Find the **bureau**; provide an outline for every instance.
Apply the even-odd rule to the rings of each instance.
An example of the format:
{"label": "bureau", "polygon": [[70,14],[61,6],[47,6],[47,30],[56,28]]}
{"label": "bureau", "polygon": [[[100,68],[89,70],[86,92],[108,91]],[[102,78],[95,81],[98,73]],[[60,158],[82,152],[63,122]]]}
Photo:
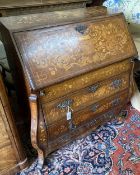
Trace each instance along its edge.
{"label": "bureau", "polygon": [[1,128],[0,137],[0,150],[1,154],[0,163],[0,174],[3,175],[15,175],[15,173],[16,173],[27,166],[27,159],[25,155],[24,151],[20,142],[19,135],[18,137],[17,129],[14,123],[13,117],[10,106],[6,91],[1,75],[0,76],[0,130]]}
{"label": "bureau", "polygon": [[[123,14],[118,14],[110,16],[106,15],[95,18],[94,8],[88,8],[86,9],[79,9],[66,11],[47,13],[45,20],[36,18],[18,17],[1,18],[1,23],[0,28],[2,32],[2,36],[9,62],[21,100],[25,97],[29,97],[26,103],[31,112],[31,138],[33,147],[38,151],[38,168],[42,167],[45,156],[64,145],[77,138],[83,136],[104,123],[118,116],[122,108],[126,105],[130,98],[132,93],[133,69],[133,59],[137,57],[137,52],[133,41],[129,33]],[[25,105],[23,110],[26,110]]]}

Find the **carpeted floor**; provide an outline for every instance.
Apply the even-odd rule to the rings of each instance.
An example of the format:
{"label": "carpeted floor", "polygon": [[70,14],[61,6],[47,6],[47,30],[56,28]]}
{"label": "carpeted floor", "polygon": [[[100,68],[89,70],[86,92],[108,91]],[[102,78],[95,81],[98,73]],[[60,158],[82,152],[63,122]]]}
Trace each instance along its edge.
{"label": "carpeted floor", "polygon": [[96,130],[86,137],[75,141],[52,154],[45,160],[45,164],[41,172],[36,169],[37,159],[29,169],[25,170],[17,175],[140,175],[140,113],[129,105],[124,112],[128,115],[123,122],[115,121],[108,123],[101,127]]}

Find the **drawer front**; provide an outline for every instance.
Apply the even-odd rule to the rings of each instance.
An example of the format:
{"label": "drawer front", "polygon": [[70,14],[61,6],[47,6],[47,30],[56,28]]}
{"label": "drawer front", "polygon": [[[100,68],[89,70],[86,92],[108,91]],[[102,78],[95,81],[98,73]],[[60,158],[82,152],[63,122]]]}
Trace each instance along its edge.
{"label": "drawer front", "polygon": [[102,113],[107,110],[115,107],[121,104],[122,104],[123,107],[124,102],[125,104],[128,96],[128,90],[125,91],[123,91],[123,93],[118,94],[114,96],[103,100],[99,102],[95,103],[92,105],[86,108],[86,110],[81,111],[74,114],[73,120],[73,124],[77,127],[86,122],[87,121],[92,119],[93,115],[95,116]]}
{"label": "drawer front", "polygon": [[105,79],[110,78],[118,74],[120,74],[129,70],[130,72],[131,70],[132,64],[128,58],[127,60],[117,63],[114,64],[101,69],[96,70],[80,76],[63,82],[62,83],[51,86],[40,92],[40,99],[42,102],[43,103],[48,102],[59,97],[61,97],[69,93],[73,92],[91,85],[94,83],[96,83]]}
{"label": "drawer front", "polygon": [[69,95],[51,102],[43,104],[43,108],[47,124],[48,125],[52,124],[57,121],[58,121],[64,117],[65,117],[68,109],[68,106],[70,106],[73,111],[74,112],[78,111],[102,99],[110,96],[129,87],[129,75],[130,74],[127,73],[114,77],[111,79],[98,83],[81,90],[80,91]]}
{"label": "drawer front", "polygon": [[64,134],[65,134],[74,130],[78,127],[86,123],[91,120],[97,116],[102,114],[104,112],[110,109],[118,106],[125,103],[128,96],[128,90],[126,90],[121,93],[108,98],[101,101],[92,105],[81,111],[73,114],[72,118],[73,119],[68,121],[65,119],[63,119],[55,124],[49,126],[48,129],[49,136],[49,140],[52,140],[57,138]]}
{"label": "drawer front", "polygon": [[32,89],[37,90],[47,87],[56,83],[61,82],[85,73],[108,65],[137,55],[136,49],[127,28],[127,26],[124,20],[124,16],[121,14],[111,16],[105,16],[102,18],[90,18],[84,22],[77,23],[49,28],[45,27],[39,28],[35,30],[30,30],[15,32],[13,36],[24,65],[26,74],[30,83]]}
{"label": "drawer front", "polygon": [[48,140],[51,140],[56,139],[56,138],[61,136],[64,135],[69,132],[69,125],[68,121],[64,119],[65,120],[62,120],[58,122],[57,123],[57,124],[52,125],[48,127],[48,136],[49,136]]}
{"label": "drawer front", "polygon": [[71,132],[61,136],[62,137],[57,137],[55,140],[49,141],[48,148],[48,153],[49,153],[67,144],[73,140],[80,137],[85,136],[95,129],[99,126],[100,126],[105,123],[117,117],[122,107],[123,106],[118,106],[117,108],[107,111],[102,115],[92,118],[92,120],[91,120],[87,123],[86,123],[80,127],[79,127],[75,130],[71,131]]}

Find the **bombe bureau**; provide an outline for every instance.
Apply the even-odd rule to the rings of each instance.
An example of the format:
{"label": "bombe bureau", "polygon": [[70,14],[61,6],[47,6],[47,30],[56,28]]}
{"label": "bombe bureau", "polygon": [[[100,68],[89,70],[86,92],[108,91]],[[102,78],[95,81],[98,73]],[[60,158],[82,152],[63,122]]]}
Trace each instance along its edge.
{"label": "bombe bureau", "polygon": [[47,18],[42,23],[35,20],[28,22],[26,18],[21,18],[15,22],[13,18],[2,18],[1,23],[1,28],[3,40],[11,69],[13,66],[13,74],[17,77],[15,81],[18,88],[21,84],[26,85],[26,93],[29,98],[31,117],[31,133],[32,145],[38,152],[38,158],[39,162],[38,167],[41,167],[45,156],[78,137],[85,135],[100,125],[116,117],[124,106],[129,101],[132,92],[133,70],[133,60],[137,55],[137,51],[130,35],[123,14],[118,14],[110,16],[106,15],[95,18],[94,13],[92,8],[82,9],[68,11],[48,13]]}

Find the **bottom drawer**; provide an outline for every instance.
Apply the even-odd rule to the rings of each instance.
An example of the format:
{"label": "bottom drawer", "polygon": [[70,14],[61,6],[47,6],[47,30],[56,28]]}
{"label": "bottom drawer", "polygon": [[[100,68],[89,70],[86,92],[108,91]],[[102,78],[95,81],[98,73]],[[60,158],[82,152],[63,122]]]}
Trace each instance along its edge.
{"label": "bottom drawer", "polygon": [[[50,140],[57,139],[57,138],[70,132],[74,129],[74,130],[78,127],[79,127],[84,124],[91,120],[97,116],[101,115],[101,114],[110,109],[120,105],[126,103],[126,101],[128,94],[128,90],[127,90],[115,95],[105,99],[86,108],[85,109],[73,114],[72,119],[73,120],[69,120],[71,121],[66,120],[66,117],[62,119],[63,120],[57,122],[57,124],[55,124],[48,126],[48,140]],[[73,123],[72,124],[72,125],[69,124]]]}
{"label": "bottom drawer", "polygon": [[94,117],[98,115],[100,115],[106,111],[117,106],[122,104],[123,107],[124,102],[125,104],[128,96],[128,91],[126,91],[128,90],[124,91],[120,93],[110,97],[98,102],[93,104],[94,105],[91,105],[85,109],[81,111],[74,114],[73,119],[73,123],[75,127],[78,127],[83,124],[87,122],[89,121],[87,120],[91,120]]}
{"label": "bottom drawer", "polygon": [[111,120],[116,118],[119,114],[122,108],[122,105],[114,109],[106,111],[105,113],[99,116],[94,117],[94,118],[87,123],[86,123],[83,125],[77,128],[69,133],[68,133],[65,135],[50,142],[49,141],[47,153],[45,154],[48,154],[61,147],[65,145],[78,138],[85,136],[94,130],[98,127]]}

